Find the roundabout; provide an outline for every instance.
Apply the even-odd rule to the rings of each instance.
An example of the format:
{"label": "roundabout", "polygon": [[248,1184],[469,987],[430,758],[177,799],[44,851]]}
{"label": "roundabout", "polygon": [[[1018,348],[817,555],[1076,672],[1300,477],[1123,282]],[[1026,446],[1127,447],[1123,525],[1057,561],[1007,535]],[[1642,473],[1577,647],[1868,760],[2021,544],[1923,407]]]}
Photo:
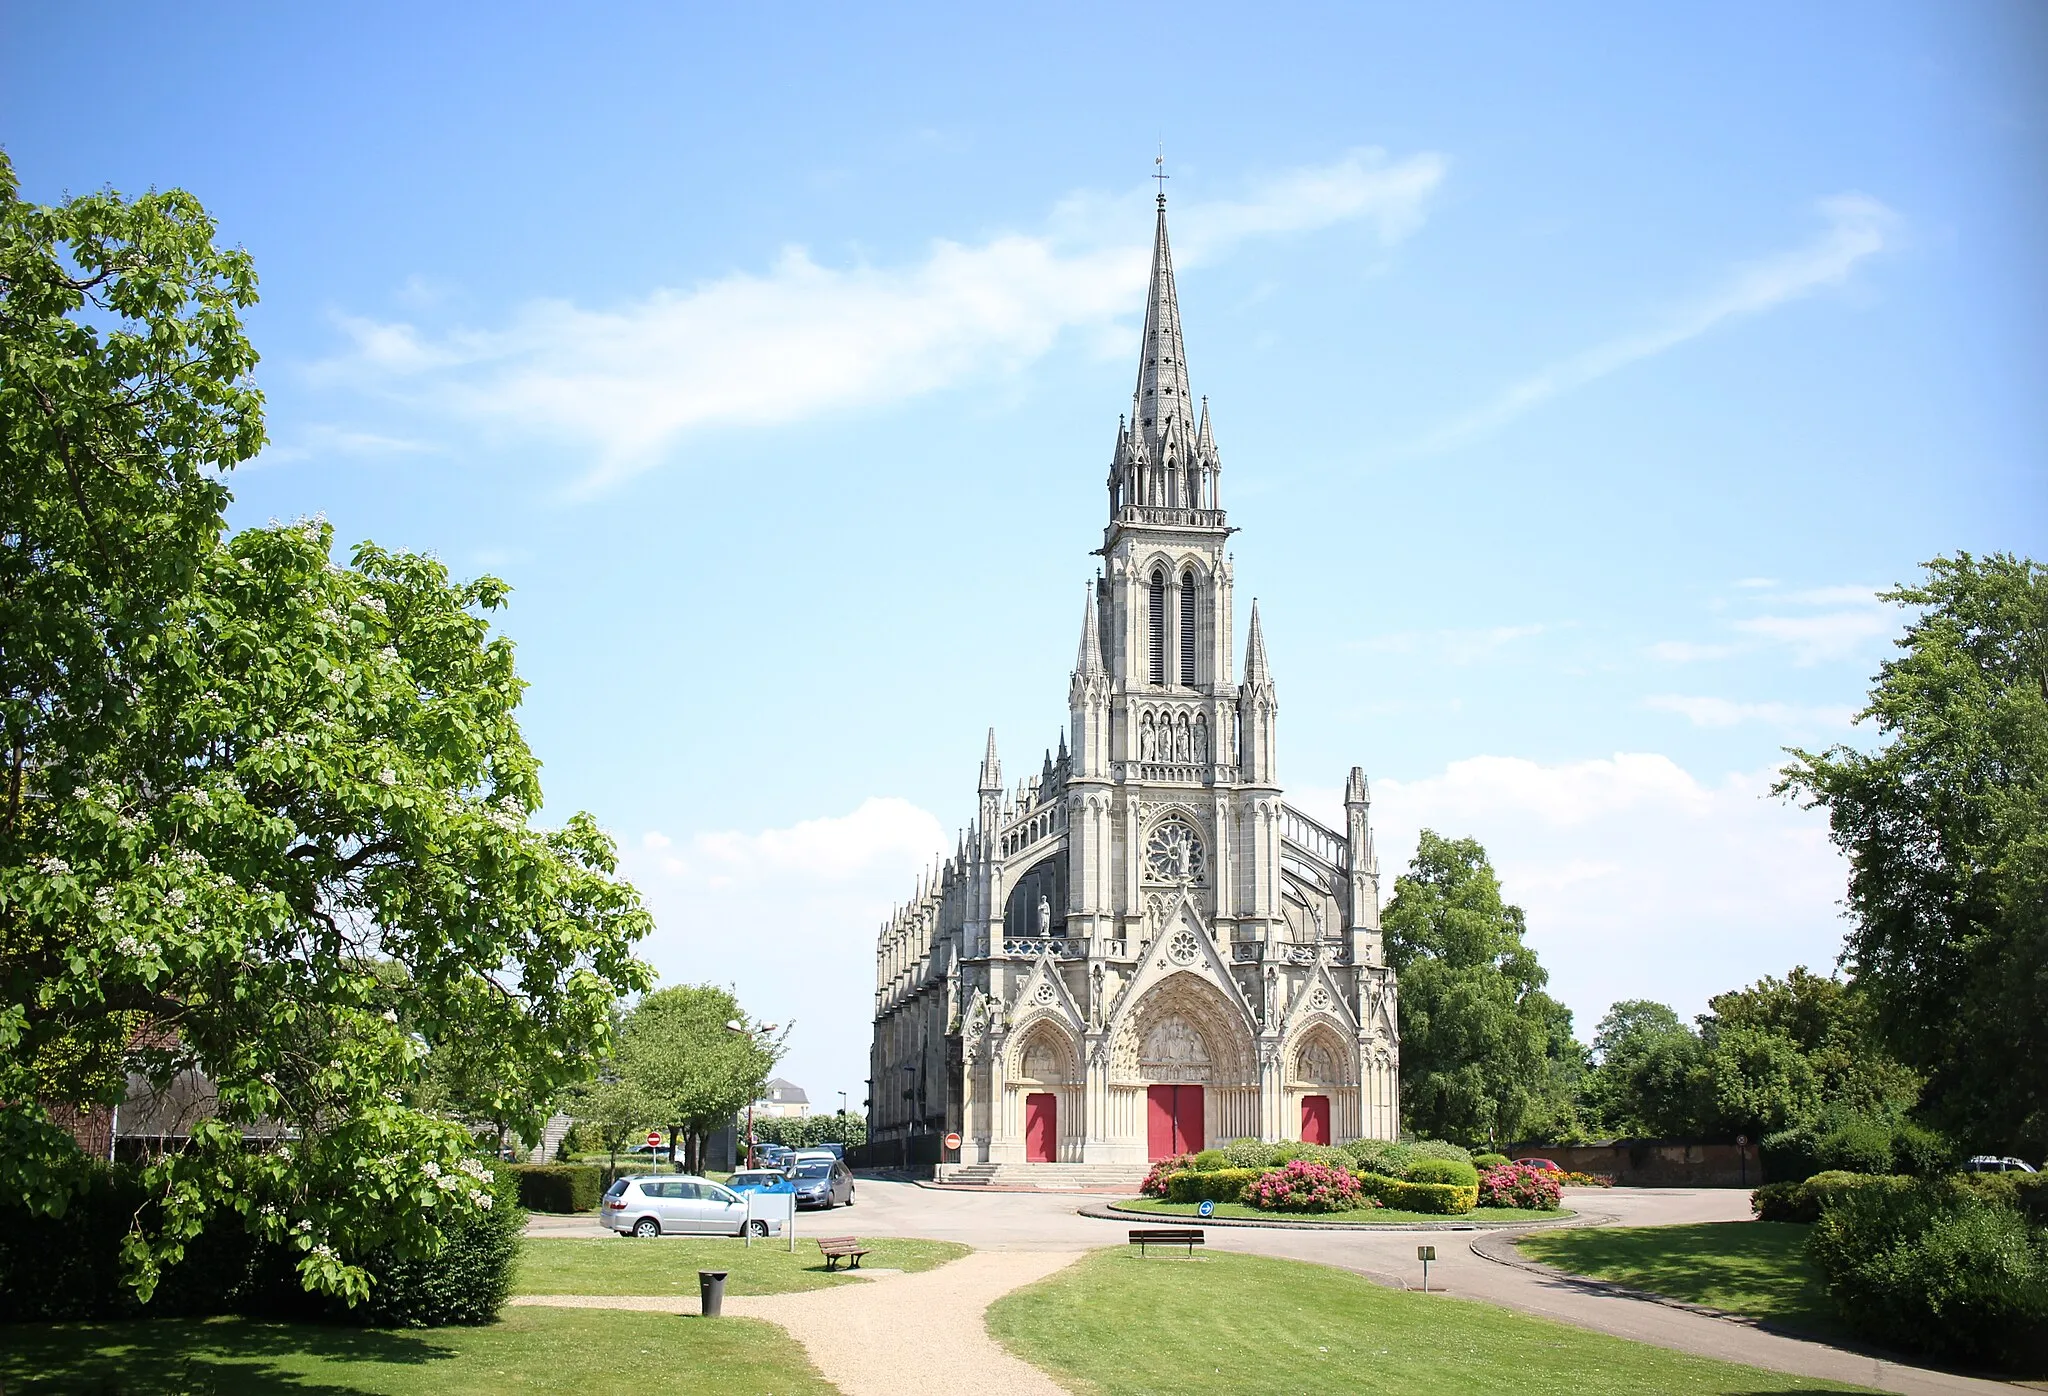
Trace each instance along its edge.
{"label": "roundabout", "polygon": [[1117,1221],[1157,1221],[1169,1218],[1215,1227],[1324,1232],[1489,1231],[1536,1228],[1569,1223],[1583,1226],[1612,1224],[1618,1218],[1563,1209],[1553,1212],[1513,1211],[1508,1215],[1490,1217],[1478,1212],[1455,1216],[1382,1211],[1385,1219],[1349,1220],[1333,1215],[1258,1213],[1239,1204],[1226,1204],[1205,1214],[1199,1210],[1200,1204],[1155,1203],[1148,1199],[1128,1199],[1078,1208],[1077,1215],[1093,1219]]}

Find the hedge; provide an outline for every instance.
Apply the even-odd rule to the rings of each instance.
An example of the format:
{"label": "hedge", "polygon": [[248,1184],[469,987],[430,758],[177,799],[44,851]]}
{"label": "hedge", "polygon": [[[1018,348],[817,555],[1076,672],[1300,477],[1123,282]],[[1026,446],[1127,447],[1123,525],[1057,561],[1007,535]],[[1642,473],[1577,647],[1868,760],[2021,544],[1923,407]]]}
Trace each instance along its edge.
{"label": "hedge", "polygon": [[2048,1226],[2048,1173],[2025,1173],[2011,1172],[1966,1174],[1961,1176],[1963,1182],[1974,1193],[1987,1201],[2019,1211],[2037,1226]]}
{"label": "hedge", "polygon": [[1848,1193],[1872,1190],[1895,1192],[1912,1187],[1916,1180],[1902,1176],[1857,1174],[1843,1171],[1831,1171],[1815,1175],[1801,1182],[1784,1182],[1767,1184],[1755,1190],[1752,1197],[1752,1211],[1758,1220],[1804,1223],[1816,1223],[1827,1208]]}
{"label": "hedge", "polygon": [[519,1205],[530,1211],[559,1214],[578,1214],[594,1210],[602,1199],[604,1188],[603,1170],[597,1165],[558,1164],[515,1165],[511,1170],[517,1182]]}
{"label": "hedge", "polygon": [[1167,1182],[1167,1200],[1178,1203],[1196,1203],[1204,1201],[1235,1203],[1242,1200],[1245,1189],[1266,1171],[1261,1169],[1220,1169],[1203,1171],[1188,1170],[1176,1173]]}
{"label": "hedge", "polygon": [[1444,1215],[1461,1215],[1473,1211],[1477,1205],[1477,1185],[1468,1186],[1436,1183],[1413,1183],[1372,1173],[1361,1173],[1358,1178],[1365,1193],[1376,1198],[1388,1209]]}
{"label": "hedge", "polygon": [[148,1225],[153,1205],[134,1168],[101,1166],[93,1168],[61,1219],[32,1214],[20,1207],[0,1207],[0,1322],[89,1320],[229,1314],[387,1326],[423,1327],[486,1322],[494,1319],[510,1287],[511,1269],[525,1217],[507,1171],[495,1170],[490,1211],[454,1214],[443,1226],[445,1245],[435,1256],[416,1261],[379,1251],[358,1259],[374,1278],[370,1301],[352,1310],[337,1299],[305,1292],[296,1270],[297,1250],[253,1238],[233,1211],[214,1212],[187,1246],[184,1260],[166,1269],[149,1305],[140,1304],[125,1281],[119,1255],[120,1242],[139,1211]]}
{"label": "hedge", "polygon": [[1760,1159],[1768,1181],[1798,1182],[1823,1172],[1844,1172],[1874,1176],[1900,1174],[1926,1178],[1939,1176],[1955,1165],[1959,1155],[1953,1143],[1943,1135],[1913,1123],[1849,1116],[1825,1126],[1804,1126],[1768,1135],[1761,1141]]}
{"label": "hedge", "polygon": [[1991,1202],[1958,1179],[1930,1182],[1903,1180],[1905,1187],[1862,1187],[1844,1190],[1825,1203],[1806,1248],[1839,1312],[1852,1329],[1881,1343],[1959,1361],[2035,1371],[2048,1361],[2048,1232],[2030,1225],[2020,1212]]}
{"label": "hedge", "polygon": [[1472,1163],[1448,1159],[1426,1157],[1415,1160],[1402,1175],[1406,1181],[1414,1183],[1441,1184],[1476,1187],[1479,1180],[1478,1170]]}

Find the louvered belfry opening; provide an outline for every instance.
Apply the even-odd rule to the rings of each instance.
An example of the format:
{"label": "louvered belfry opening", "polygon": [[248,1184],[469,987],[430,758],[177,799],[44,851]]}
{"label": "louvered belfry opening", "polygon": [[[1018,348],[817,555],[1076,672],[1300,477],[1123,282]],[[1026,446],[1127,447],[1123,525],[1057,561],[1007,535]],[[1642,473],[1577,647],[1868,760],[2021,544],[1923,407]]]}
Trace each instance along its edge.
{"label": "louvered belfry opening", "polygon": [[1192,688],[1196,683],[1196,642],[1197,620],[1196,582],[1192,570],[1182,574],[1179,623],[1179,665],[1181,686]]}
{"label": "louvered belfry opening", "polygon": [[1155,569],[1151,581],[1149,595],[1149,642],[1150,682],[1155,686],[1164,686],[1166,679],[1166,581],[1163,569]]}

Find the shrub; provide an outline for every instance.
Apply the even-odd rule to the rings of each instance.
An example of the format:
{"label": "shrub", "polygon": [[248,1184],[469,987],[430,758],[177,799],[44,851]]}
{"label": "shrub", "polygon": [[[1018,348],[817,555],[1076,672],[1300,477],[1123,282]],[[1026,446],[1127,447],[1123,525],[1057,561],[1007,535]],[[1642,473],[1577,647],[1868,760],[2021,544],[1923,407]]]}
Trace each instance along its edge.
{"label": "shrub", "polygon": [[1360,1139],[1343,1147],[1358,1170],[1387,1177],[1400,1177],[1418,1156],[1411,1145],[1396,1141]]}
{"label": "shrub", "polygon": [[1946,1173],[1959,1162],[1960,1152],[1948,1137],[1936,1131],[1907,1121],[1897,1127],[1893,1135],[1893,1166],[1898,1172],[1925,1179],[1936,1178]]}
{"label": "shrub", "polygon": [[1285,1141],[1272,1148],[1270,1166],[1279,1167],[1298,1160],[1316,1163],[1324,1166],[1348,1170],[1352,1163],[1350,1154],[1343,1148],[1297,1141]]}
{"label": "shrub", "polygon": [[1410,1182],[1365,1172],[1358,1177],[1363,1191],[1390,1209],[1445,1215],[1460,1215],[1471,1212],[1477,1205],[1477,1186]]}
{"label": "shrub", "polygon": [[1864,1116],[1843,1116],[1771,1134],[1761,1141],[1760,1154],[1766,1178],[1771,1181],[1802,1181],[1821,1172],[1845,1172],[1872,1175],[1908,1174],[1920,1177],[1938,1177],[1955,1163],[1958,1150],[1944,1135],[1911,1122]]}
{"label": "shrub", "polygon": [[1817,1139],[1814,1155],[1823,1170],[1870,1175],[1887,1175],[1893,1173],[1893,1130],[1887,1124],[1867,1119],[1852,1119],[1822,1135]]}
{"label": "shrub", "polygon": [[1817,1221],[1825,1210],[1840,1198],[1851,1193],[1871,1190],[1895,1192],[1912,1187],[1913,1179],[1892,1175],[1869,1175],[1833,1171],[1814,1175],[1805,1181],[1768,1183],[1756,1189],[1752,1196],[1752,1210],[1757,1219],[1810,1224]]}
{"label": "shrub", "polygon": [[1506,1155],[1494,1152],[1473,1154],[1471,1161],[1476,1169],[1485,1170],[1507,1165],[1511,1162]]}
{"label": "shrub", "polygon": [[1192,1157],[1189,1167],[1197,1171],[1217,1171],[1231,1166],[1230,1160],[1222,1150],[1213,1148],[1200,1151]]}
{"label": "shrub", "polygon": [[1507,1163],[1491,1168],[1479,1175],[1477,1186],[1477,1204],[1481,1206],[1538,1210],[1555,1210],[1561,1205],[1561,1188],[1547,1171]]}
{"label": "shrub", "polygon": [[1287,1163],[1284,1167],[1261,1174],[1243,1191],[1244,1201],[1264,1211],[1319,1213],[1351,1210],[1367,1204],[1357,1178],[1346,1169],[1300,1159]]}
{"label": "shrub", "polygon": [[1469,1164],[1473,1161],[1471,1153],[1462,1147],[1444,1140],[1416,1140],[1408,1145],[1416,1158],[1429,1158],[1450,1160]]}
{"label": "shrub", "polygon": [[1818,1219],[1818,1202],[1809,1205],[1803,1182],[1795,1181],[1781,1181],[1763,1184],[1753,1191],[1751,1199],[1752,1213],[1757,1220],[1776,1222],[1810,1223]]}
{"label": "shrub", "polygon": [[1854,1329],[1880,1342],[1955,1360],[2019,1367],[2048,1360],[2048,1232],[2030,1227],[2020,1213],[1989,1203],[1967,1186],[1946,1180],[1910,1183],[1904,1188],[1859,1188],[1846,1191],[1825,1205],[1806,1247],[1843,1319]]}
{"label": "shrub", "polygon": [[1169,1157],[1155,1162],[1141,1184],[1140,1190],[1143,1195],[1161,1198],[1167,1197],[1169,1182],[1173,1176],[1189,1168],[1192,1156],[1183,1154]]}
{"label": "shrub", "polygon": [[2005,1172],[1960,1175],[1962,1183],[1974,1193],[1989,1202],[2019,1211],[2037,1226],[2048,1226],[2048,1174],[2036,1173]]}
{"label": "shrub", "polygon": [[601,1168],[595,1165],[515,1165],[511,1170],[517,1183],[519,1205],[529,1211],[560,1214],[577,1214],[594,1210],[602,1198],[604,1185]]}
{"label": "shrub", "polygon": [[1274,1165],[1275,1145],[1255,1138],[1244,1138],[1223,1143],[1220,1148],[1232,1168],[1263,1169]]}
{"label": "shrub", "polygon": [[368,1301],[353,1310],[330,1306],[330,1318],[371,1326],[420,1328],[493,1322],[508,1295],[525,1215],[519,1204],[520,1186],[505,1168],[497,1168],[490,1188],[491,1206],[484,1211],[460,1214],[444,1225],[444,1244],[436,1254],[420,1258],[375,1253],[363,1262],[375,1278]]}
{"label": "shrub", "polygon": [[1221,1169],[1210,1171],[1183,1170],[1171,1176],[1166,1185],[1165,1198],[1177,1203],[1222,1202],[1237,1202],[1243,1199],[1248,1186],[1261,1176],[1259,1169]]}
{"label": "shrub", "polygon": [[1471,1162],[1431,1157],[1418,1158],[1410,1165],[1404,1176],[1406,1181],[1417,1183],[1452,1184],[1459,1186],[1478,1186],[1480,1174]]}

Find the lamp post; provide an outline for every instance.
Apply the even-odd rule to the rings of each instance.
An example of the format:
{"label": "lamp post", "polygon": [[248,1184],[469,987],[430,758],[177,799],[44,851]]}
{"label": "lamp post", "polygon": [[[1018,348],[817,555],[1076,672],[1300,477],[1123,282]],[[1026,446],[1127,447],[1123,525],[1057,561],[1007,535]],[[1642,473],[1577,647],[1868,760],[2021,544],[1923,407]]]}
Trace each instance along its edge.
{"label": "lamp post", "polygon": [[[747,1108],[746,1137],[746,1167],[753,1168],[755,1164],[754,1110],[756,1102],[750,1097]],[[761,1037],[773,1033],[777,1025],[763,1024],[752,1030],[739,1020],[729,1020],[725,1026],[728,1031],[751,1037],[758,1043]]]}

